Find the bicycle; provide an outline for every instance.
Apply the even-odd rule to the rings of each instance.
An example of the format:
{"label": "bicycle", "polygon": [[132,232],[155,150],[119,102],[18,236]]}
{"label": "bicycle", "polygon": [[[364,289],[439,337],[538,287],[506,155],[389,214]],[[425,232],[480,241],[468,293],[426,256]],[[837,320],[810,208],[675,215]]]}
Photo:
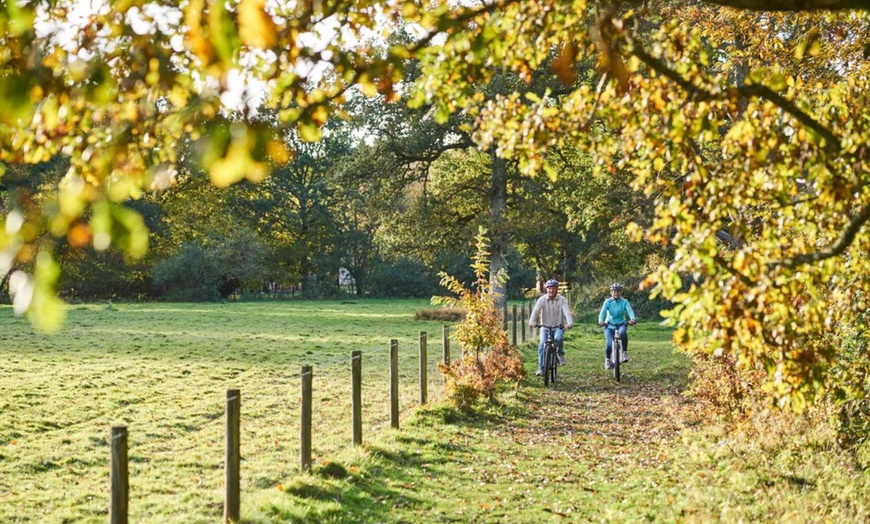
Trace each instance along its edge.
{"label": "bicycle", "polygon": [[545,342],[543,367],[544,371],[544,385],[547,386],[551,383],[555,383],[557,379],[558,359],[557,348],[555,343],[554,334],[555,329],[563,329],[563,326],[538,326],[547,330],[547,337]]}
{"label": "bicycle", "polygon": [[624,354],[622,338],[618,334],[621,327],[627,324],[626,323],[614,324],[610,322],[603,324],[607,327],[613,326],[614,334],[611,349],[611,359],[614,376],[618,383],[621,379],[621,365],[623,362],[623,354]]}

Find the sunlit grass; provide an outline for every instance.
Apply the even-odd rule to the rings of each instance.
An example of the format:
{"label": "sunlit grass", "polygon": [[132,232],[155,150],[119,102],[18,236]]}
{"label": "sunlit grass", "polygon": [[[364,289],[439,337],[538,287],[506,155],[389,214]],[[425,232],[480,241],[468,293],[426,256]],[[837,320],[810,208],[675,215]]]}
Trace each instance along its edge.
{"label": "sunlit grass", "polygon": [[[686,418],[688,359],[672,349],[669,327],[645,321],[630,329],[629,363],[619,384],[603,368],[603,335],[590,314],[581,316],[566,338],[567,362],[555,387],[546,388],[533,373],[536,363],[535,333],[520,349],[530,375],[517,390],[504,390],[500,403],[468,416],[438,402],[443,386],[434,365],[441,357],[441,323],[413,321],[414,311],[429,307],[425,300],[191,305],[93,305],[72,307],[63,334],[39,337],[7,308],[0,308],[0,522],[106,522],[109,497],[109,428],[117,423],[129,426],[131,522],[219,522],[223,507],[224,405],[226,388],[242,390],[242,514],[244,523],[313,522],[855,522],[870,521],[870,448],[846,452],[838,448],[823,416],[805,420],[759,414],[753,427],[723,427]],[[299,374],[302,364],[314,364],[314,467],[310,473],[299,473]],[[363,351],[364,447],[350,447],[350,351]],[[398,431],[389,428],[388,348],[391,337],[399,340],[402,420]],[[417,351],[420,330],[428,332],[430,405],[418,410]]]}
{"label": "sunlit grass", "polygon": [[48,337],[34,333],[26,320],[13,317],[9,308],[0,308],[0,521],[105,521],[108,504],[108,436],[111,425],[128,425],[130,450],[131,522],[213,522],[222,512],[225,415],[225,390],[239,388],[242,393],[242,493],[275,487],[284,478],[299,469],[299,435],[300,372],[302,364],[314,365],[314,456],[327,456],[350,446],[350,357],[353,350],[363,351],[364,438],[371,438],[389,424],[388,350],[390,338],[399,340],[402,409],[417,405],[419,331],[428,331],[429,396],[436,399],[443,389],[435,365],[441,354],[441,323],[413,321],[415,308],[427,306],[426,301],[362,301],[355,303],[321,302],[251,303],[178,306],[121,304],[72,306],[63,332]]}

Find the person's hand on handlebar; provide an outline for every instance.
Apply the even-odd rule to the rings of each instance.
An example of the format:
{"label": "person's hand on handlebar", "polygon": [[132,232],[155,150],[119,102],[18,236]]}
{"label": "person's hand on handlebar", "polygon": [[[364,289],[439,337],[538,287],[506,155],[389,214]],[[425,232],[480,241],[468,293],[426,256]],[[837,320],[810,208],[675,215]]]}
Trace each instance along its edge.
{"label": "person's hand on handlebar", "polygon": [[636,320],[633,319],[628,321],[628,325],[635,325],[636,321]]}
{"label": "person's hand on handlebar", "polygon": [[598,325],[601,327],[605,326],[608,323],[604,322],[598,322]]}

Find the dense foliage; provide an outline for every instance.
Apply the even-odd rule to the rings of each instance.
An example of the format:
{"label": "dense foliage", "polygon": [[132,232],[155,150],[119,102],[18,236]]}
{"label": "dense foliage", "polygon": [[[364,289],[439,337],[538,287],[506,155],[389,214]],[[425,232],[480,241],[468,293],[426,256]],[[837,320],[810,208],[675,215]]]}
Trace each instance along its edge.
{"label": "dense foliage", "polygon": [[[558,179],[572,166],[583,166],[569,195],[555,206],[582,240],[627,248],[627,238],[648,242],[635,258],[600,249],[615,267],[653,268],[645,284],[675,304],[676,342],[692,353],[722,356],[747,373],[764,372],[763,389],[782,405],[799,409],[828,392],[859,397],[870,388],[864,373],[842,374],[836,369],[870,369],[862,315],[870,287],[870,238],[864,224],[870,219],[868,85],[865,3],[845,1],[762,2],[757,0],[671,1],[499,0],[456,6],[448,2],[346,0],[272,5],[263,0],[162,2],[127,0],[89,11],[72,1],[1,4],[0,159],[3,163],[4,227],[0,229],[0,273],[17,310],[48,326],[58,324],[59,251],[65,246],[105,251],[115,246],[131,259],[144,257],[149,241],[145,218],[126,203],[173,185],[193,170],[205,174],[218,187],[265,180],[272,169],[312,157],[302,144],[329,137],[331,118],[345,113],[358,93],[390,101],[409,100],[420,121],[450,126],[474,144],[486,162],[452,187],[490,171],[486,195],[495,255],[490,262],[502,265],[511,241],[505,225],[510,177]],[[379,200],[410,210],[429,189],[425,175],[408,184],[367,178],[364,169],[347,162],[354,192],[341,194],[316,183],[297,186],[346,211],[321,223],[292,209],[307,196],[296,191],[284,214],[248,227],[293,224],[271,234],[287,241],[277,258],[292,259],[303,283],[319,263],[322,275],[336,275],[340,266],[356,265],[362,276],[376,246],[360,240],[384,228],[389,211],[364,211],[359,202]],[[54,163],[67,167],[48,192],[8,174],[21,165]],[[536,245],[518,246],[542,270],[552,270],[553,262],[540,255],[558,246],[573,257],[561,265],[574,271],[578,244],[552,236]],[[398,126],[398,141],[425,145],[433,126]],[[311,249],[311,240],[327,233],[353,255]],[[428,173],[429,162],[407,155],[403,171],[384,164],[396,182],[416,166]],[[462,200],[454,210],[482,212],[481,201]],[[399,26],[406,28],[400,41],[377,38]],[[583,191],[590,187],[621,196],[613,200]],[[330,179],[316,169],[305,171],[309,181]],[[859,350],[842,351],[851,338]]]}

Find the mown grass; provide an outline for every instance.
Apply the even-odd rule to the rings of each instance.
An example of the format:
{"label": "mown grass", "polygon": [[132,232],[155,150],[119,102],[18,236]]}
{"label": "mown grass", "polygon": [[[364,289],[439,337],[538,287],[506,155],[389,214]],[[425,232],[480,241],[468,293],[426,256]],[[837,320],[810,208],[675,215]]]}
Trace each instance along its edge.
{"label": "mown grass", "polygon": [[[413,321],[413,312],[426,307],[425,301],[364,301],[353,304],[334,302],[268,304],[75,306],[64,334],[46,338],[33,335],[26,324],[0,309],[0,522],[105,522],[108,503],[108,427],[119,422],[130,426],[131,522],[217,522],[222,514],[223,407],[224,389],[242,389],[242,513],[244,523],[315,522],[855,522],[870,520],[870,450],[840,451],[822,415],[801,419],[765,414],[754,417],[755,426],[725,428],[695,418],[682,392],[687,384],[688,360],[670,347],[670,329],[648,321],[631,328],[630,361],[620,384],[603,367],[603,336],[591,317],[583,314],[566,339],[567,362],[555,387],[546,389],[533,374],[517,388],[505,391],[501,402],[469,416],[438,402],[416,409],[417,332],[428,331],[430,370],[440,355],[440,324]],[[315,466],[309,474],[298,473],[298,372],[302,362],[315,364]],[[350,448],[348,383],[350,350],[364,350],[365,446]],[[388,429],[386,349],[390,338],[399,338],[403,407],[407,410],[399,430]],[[532,341],[520,347],[530,375],[535,369],[536,346]],[[430,395],[441,393],[440,376],[430,371]]]}
{"label": "mown grass", "polygon": [[103,522],[107,518],[109,435],[111,425],[128,425],[132,522],[213,522],[222,514],[225,413],[225,389],[238,388],[242,393],[242,488],[244,496],[261,489],[272,489],[299,469],[299,374],[302,364],[314,365],[314,455],[321,458],[346,447],[350,441],[350,357],[353,350],[363,351],[364,439],[372,438],[389,424],[388,346],[391,338],[399,341],[402,408],[406,411],[417,402],[419,331],[429,333],[429,395],[436,400],[443,387],[434,365],[441,355],[441,323],[413,321],[413,311],[427,306],[427,301],[363,301],[208,304],[108,304],[71,306],[67,323],[60,334],[45,336],[34,333],[26,320],[13,317],[9,307],[0,307],[0,522]]}

